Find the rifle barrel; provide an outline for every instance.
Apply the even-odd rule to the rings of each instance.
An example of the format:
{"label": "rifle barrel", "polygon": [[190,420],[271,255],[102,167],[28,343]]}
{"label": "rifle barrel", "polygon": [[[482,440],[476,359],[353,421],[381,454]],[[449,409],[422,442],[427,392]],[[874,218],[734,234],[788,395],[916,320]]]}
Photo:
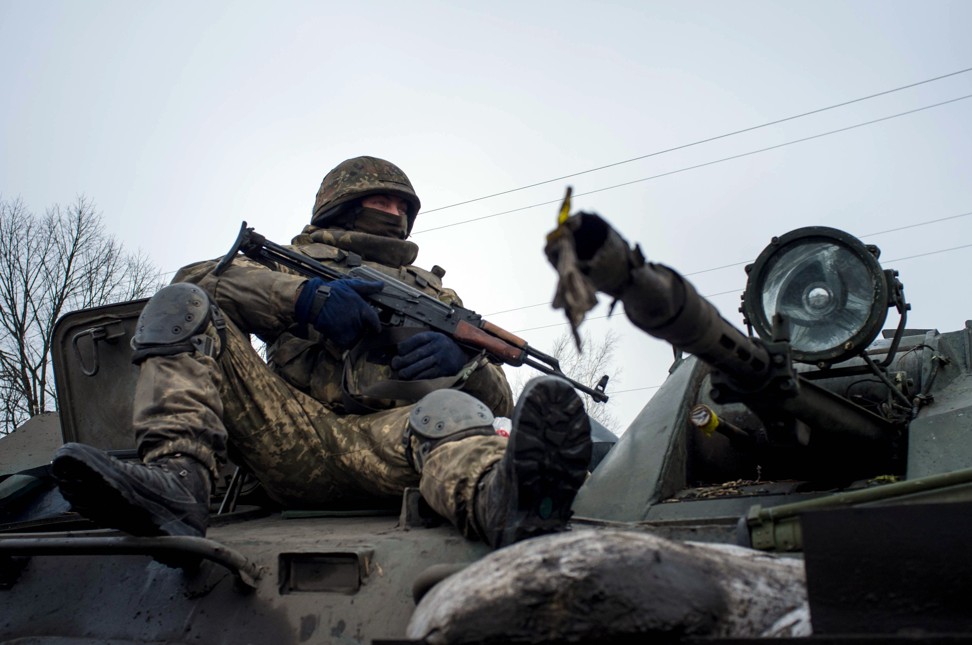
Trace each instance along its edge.
{"label": "rifle barrel", "polygon": [[[485,320],[476,312],[460,307],[448,305],[401,281],[364,266],[356,267],[347,274],[324,264],[304,254],[270,241],[243,222],[240,232],[232,248],[216,267],[216,273],[222,273],[239,251],[257,261],[265,261],[285,266],[302,275],[334,280],[351,277],[384,281],[387,290],[367,297],[380,307],[402,308],[398,313],[453,337],[456,341],[485,351],[496,360],[514,366],[526,364],[544,373],[560,377],[598,402],[606,402],[608,398],[604,391],[605,378],[596,388],[588,387],[564,374],[557,359],[531,347],[525,340],[502,328]],[[406,300],[415,307],[405,310],[400,303]],[[423,301],[425,305],[423,313],[417,310]]]}

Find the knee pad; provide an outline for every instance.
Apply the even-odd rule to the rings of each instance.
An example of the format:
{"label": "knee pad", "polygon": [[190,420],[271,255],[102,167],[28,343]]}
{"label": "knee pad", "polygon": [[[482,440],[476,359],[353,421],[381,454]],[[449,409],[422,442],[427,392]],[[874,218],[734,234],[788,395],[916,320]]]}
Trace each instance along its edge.
{"label": "knee pad", "polygon": [[[135,333],[132,338],[133,363],[138,364],[150,357],[172,355],[180,353],[197,351],[215,359],[225,344],[225,321],[217,306],[200,287],[187,283],[178,283],[164,287],[147,302],[138,319]],[[206,333],[211,322],[214,326],[220,341],[218,345],[211,335]]]}
{"label": "knee pad", "polygon": [[[436,390],[426,395],[416,403],[409,416],[409,423],[405,435],[406,454],[411,464],[420,474],[427,455],[435,448],[440,445],[475,435],[495,435],[493,424],[494,416],[488,407],[467,393],[452,389]],[[417,441],[412,442],[413,436]]]}

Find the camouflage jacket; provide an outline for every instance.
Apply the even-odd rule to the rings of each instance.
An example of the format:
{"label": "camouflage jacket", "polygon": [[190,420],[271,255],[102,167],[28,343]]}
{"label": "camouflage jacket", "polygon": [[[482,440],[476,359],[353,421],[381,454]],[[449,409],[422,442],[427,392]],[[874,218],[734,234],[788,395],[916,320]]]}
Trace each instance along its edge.
{"label": "camouflage jacket", "polygon": [[[358,393],[370,384],[393,378],[388,352],[372,351],[357,357],[353,364],[344,365],[350,357],[308,325],[297,325],[294,314],[295,301],[306,279],[285,267],[269,268],[239,255],[220,276],[212,275],[216,261],[200,262],[183,268],[175,275],[174,282],[186,281],[198,284],[212,296],[224,313],[242,332],[255,335],[267,344],[269,366],[291,385],[320,401],[336,412],[347,412],[345,389]],[[373,267],[447,303],[462,305],[455,291],[443,287],[439,275],[412,265],[418,253],[418,246],[412,242],[339,229],[322,229],[309,225],[291,242],[294,249],[343,271],[358,263]],[[499,416],[510,416],[513,404],[511,391],[501,367],[481,361],[470,365],[473,371],[460,387],[484,402]],[[408,401],[368,400],[368,404],[379,409],[403,405]]]}

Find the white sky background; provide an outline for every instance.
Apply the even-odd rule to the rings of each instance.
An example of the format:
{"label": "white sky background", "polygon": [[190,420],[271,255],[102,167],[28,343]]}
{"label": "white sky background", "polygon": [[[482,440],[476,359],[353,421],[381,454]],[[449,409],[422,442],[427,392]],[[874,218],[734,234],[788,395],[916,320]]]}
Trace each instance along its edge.
{"label": "white sky background", "polygon": [[[342,159],[363,154],[387,158],[407,171],[426,210],[635,157],[972,67],[972,1],[788,2],[191,2],[0,1],[0,197],[21,198],[36,212],[84,194],[95,201],[108,227],[129,250],[143,249],[164,271],[227,251],[243,218],[273,240],[286,242],[306,224],[321,177]],[[688,273],[754,259],[771,238],[803,225],[830,225],[861,235],[972,212],[972,98],[863,128],[575,199],[575,209],[597,210],[651,258]],[[442,265],[467,305],[483,315],[550,301],[556,277],[542,254],[544,235],[554,226],[556,203],[437,230],[422,231],[561,198],[568,182],[582,193],[727,157],[971,94],[971,72],[836,110],[488,200],[419,216],[415,229],[421,266]],[[885,267],[899,268],[912,309],[910,326],[958,330],[972,314],[966,283],[972,247],[891,263],[895,259],[972,244],[971,216],[863,239],[882,248]],[[586,322],[584,329],[598,336],[613,328],[621,333],[614,413],[627,426],[662,381],[671,359],[671,348],[638,332],[618,315]],[[539,306],[489,317],[545,350],[565,328],[563,313]],[[746,276],[740,266],[691,276],[702,294],[717,294],[713,301],[733,323]]]}

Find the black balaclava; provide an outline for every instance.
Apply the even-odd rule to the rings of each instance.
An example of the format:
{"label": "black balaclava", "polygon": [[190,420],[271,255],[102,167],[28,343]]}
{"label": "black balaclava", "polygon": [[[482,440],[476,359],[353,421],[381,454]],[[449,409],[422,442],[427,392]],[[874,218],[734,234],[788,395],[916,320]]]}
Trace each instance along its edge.
{"label": "black balaclava", "polygon": [[378,209],[365,207],[360,202],[347,209],[333,221],[333,225],[345,229],[367,233],[380,236],[404,240],[407,236],[407,218],[403,215],[394,215]]}

